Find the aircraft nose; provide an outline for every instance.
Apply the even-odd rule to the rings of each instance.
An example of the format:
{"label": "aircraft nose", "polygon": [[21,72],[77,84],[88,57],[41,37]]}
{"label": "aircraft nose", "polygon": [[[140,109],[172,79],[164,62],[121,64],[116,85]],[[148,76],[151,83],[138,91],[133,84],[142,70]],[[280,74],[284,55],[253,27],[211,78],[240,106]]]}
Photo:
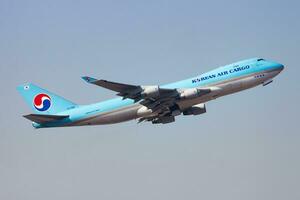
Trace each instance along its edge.
{"label": "aircraft nose", "polygon": [[272,62],[272,64],[275,68],[277,70],[280,72],[284,69],[284,65],[280,63],[276,62]]}
{"label": "aircraft nose", "polygon": [[284,68],[284,65],[283,64],[279,64],[278,62],[278,68],[281,72]]}

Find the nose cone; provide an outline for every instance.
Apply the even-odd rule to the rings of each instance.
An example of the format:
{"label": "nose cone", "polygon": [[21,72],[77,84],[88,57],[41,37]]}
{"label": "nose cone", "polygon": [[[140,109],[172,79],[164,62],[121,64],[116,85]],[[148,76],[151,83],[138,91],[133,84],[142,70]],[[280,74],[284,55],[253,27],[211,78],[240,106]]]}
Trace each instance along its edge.
{"label": "nose cone", "polygon": [[280,72],[284,69],[284,65],[280,63],[275,62],[271,62],[272,69],[273,68],[277,69],[275,70]]}
{"label": "nose cone", "polygon": [[281,71],[284,69],[284,65],[279,63],[278,64],[277,68],[280,72]]}

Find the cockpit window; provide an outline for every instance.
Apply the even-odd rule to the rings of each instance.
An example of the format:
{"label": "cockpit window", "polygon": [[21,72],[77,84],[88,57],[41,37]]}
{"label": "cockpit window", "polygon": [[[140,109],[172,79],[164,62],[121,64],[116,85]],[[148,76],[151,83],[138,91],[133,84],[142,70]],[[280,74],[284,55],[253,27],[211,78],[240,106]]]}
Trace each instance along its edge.
{"label": "cockpit window", "polygon": [[261,59],[257,59],[257,61],[264,61],[264,59],[260,58]]}

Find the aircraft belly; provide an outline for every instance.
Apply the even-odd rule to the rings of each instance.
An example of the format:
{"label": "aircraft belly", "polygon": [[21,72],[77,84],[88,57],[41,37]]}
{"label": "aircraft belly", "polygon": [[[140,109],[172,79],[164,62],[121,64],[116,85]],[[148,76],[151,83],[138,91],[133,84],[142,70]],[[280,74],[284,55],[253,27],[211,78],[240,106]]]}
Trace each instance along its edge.
{"label": "aircraft belly", "polygon": [[257,80],[255,80],[254,76],[248,76],[250,77],[241,78],[243,79],[234,80],[230,82],[222,84],[220,86],[222,89],[222,93],[218,96],[222,96],[238,92],[259,85],[259,83],[257,83]]}
{"label": "aircraft belly", "polygon": [[113,111],[100,114],[89,119],[83,121],[76,125],[95,125],[112,124],[127,121],[138,118],[137,117],[137,111],[141,106],[137,104],[134,105]]}
{"label": "aircraft belly", "polygon": [[212,99],[211,97],[199,97],[197,98],[186,100],[181,101],[177,102],[177,104],[181,110],[185,110],[185,109],[189,108],[194,105],[206,102]]}

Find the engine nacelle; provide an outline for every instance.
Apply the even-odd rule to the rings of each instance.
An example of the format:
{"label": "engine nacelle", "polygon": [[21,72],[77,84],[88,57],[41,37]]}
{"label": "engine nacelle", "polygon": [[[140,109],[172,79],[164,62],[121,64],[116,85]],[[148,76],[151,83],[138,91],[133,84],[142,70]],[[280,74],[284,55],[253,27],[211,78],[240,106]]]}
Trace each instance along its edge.
{"label": "engine nacelle", "polygon": [[185,90],[181,92],[180,97],[180,98],[185,99],[190,99],[195,98],[199,96],[200,96],[200,92],[199,90],[195,88],[190,88],[192,89],[185,89]]}
{"label": "engine nacelle", "polygon": [[152,114],[152,110],[146,107],[147,106],[143,106],[137,110],[137,116],[140,117],[144,117],[149,115]]}
{"label": "engine nacelle", "polygon": [[191,107],[184,111],[183,110],[183,115],[199,115],[205,113],[206,113],[206,108],[205,104],[198,104],[196,105],[195,105]]}
{"label": "engine nacelle", "polygon": [[147,97],[148,98],[155,97],[159,97],[160,93],[159,95],[159,88],[160,90],[159,86],[145,86],[144,85],[143,90],[141,94],[143,98]]}

